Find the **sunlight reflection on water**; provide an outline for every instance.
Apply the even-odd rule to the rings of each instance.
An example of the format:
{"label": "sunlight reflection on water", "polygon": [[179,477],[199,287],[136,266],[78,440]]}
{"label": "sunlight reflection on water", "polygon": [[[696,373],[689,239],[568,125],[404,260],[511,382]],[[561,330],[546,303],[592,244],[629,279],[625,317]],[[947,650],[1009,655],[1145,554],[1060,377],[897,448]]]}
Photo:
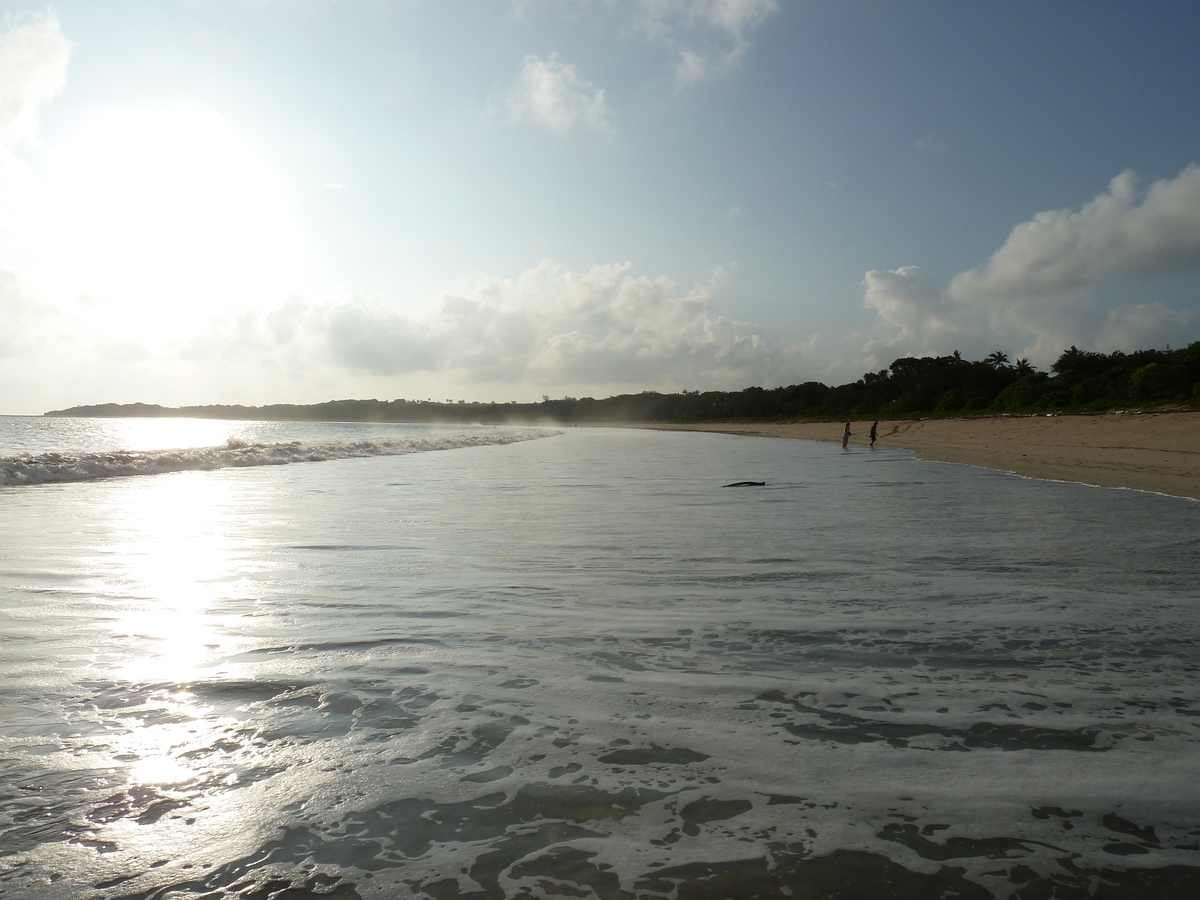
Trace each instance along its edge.
{"label": "sunlight reflection on water", "polygon": [[136,643],[143,652],[123,665],[120,674],[133,680],[184,683],[196,677],[223,643],[211,609],[214,600],[229,593],[236,539],[228,524],[229,482],[194,472],[142,479],[120,494],[120,504],[112,509],[111,542],[107,547],[106,593],[120,593],[125,607],[113,625],[114,631]]}
{"label": "sunlight reflection on water", "polygon": [[[119,684],[148,685],[147,703],[136,704],[123,724],[109,729],[107,737],[112,763],[125,769],[129,789],[114,796],[105,817],[132,817],[143,825],[152,824],[176,809],[198,802],[213,781],[236,783],[237,775],[213,767],[211,747],[228,731],[232,720],[215,715],[184,686],[206,676],[229,642],[214,607],[237,584],[234,575],[238,536],[230,521],[231,487],[228,481],[192,472],[132,480],[126,490],[105,494],[106,542],[99,548],[104,564],[95,588],[99,601],[109,608],[113,644],[126,648],[111,676]],[[138,834],[143,852],[155,852],[144,827]],[[170,431],[169,440],[189,432],[194,439],[207,439],[197,430]]]}

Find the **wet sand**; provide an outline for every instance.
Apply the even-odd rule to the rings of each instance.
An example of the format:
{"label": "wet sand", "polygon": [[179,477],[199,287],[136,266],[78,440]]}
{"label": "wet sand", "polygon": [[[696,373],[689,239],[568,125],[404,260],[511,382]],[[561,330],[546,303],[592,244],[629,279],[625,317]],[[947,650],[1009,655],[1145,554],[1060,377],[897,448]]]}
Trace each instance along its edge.
{"label": "wet sand", "polygon": [[[898,447],[912,451],[918,458],[993,468],[1027,476],[1157,492],[1200,500],[1200,412],[1125,413],[1076,416],[1009,416],[880,421],[878,447]],[[835,423],[732,423],[685,425],[653,425],[648,427],[840,442],[844,424]],[[852,421],[851,448],[867,446],[871,421]]]}

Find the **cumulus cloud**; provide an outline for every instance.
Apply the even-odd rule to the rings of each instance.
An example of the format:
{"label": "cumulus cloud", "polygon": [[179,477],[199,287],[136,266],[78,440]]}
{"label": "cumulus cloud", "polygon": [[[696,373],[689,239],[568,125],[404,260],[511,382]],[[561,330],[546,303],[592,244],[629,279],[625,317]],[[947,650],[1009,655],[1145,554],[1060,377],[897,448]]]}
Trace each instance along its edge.
{"label": "cumulus cloud", "polygon": [[917,267],[867,274],[864,303],[880,317],[865,349],[869,353],[885,345],[911,353],[945,353],[952,343],[967,346],[1027,344],[1018,352],[1046,365],[1069,345],[1108,350],[1186,343],[1199,338],[1200,309],[1171,307],[1161,302],[1115,303],[1101,299],[1106,290],[1172,276],[1200,275],[1200,167],[1190,164],[1176,178],[1157,180],[1142,192],[1132,171],[1114,177],[1107,190],[1077,210],[1044,211],[1016,227],[986,264],[955,276],[944,291]]}
{"label": "cumulus cloud", "polygon": [[631,0],[639,26],[646,32],[669,47],[677,56],[676,75],[681,84],[690,84],[737,66],[750,46],[749,35],[779,8],[778,0]]}
{"label": "cumulus cloud", "polygon": [[1160,303],[1124,305],[1109,311],[1100,327],[1096,343],[1097,349],[1110,351],[1118,349],[1161,347],[1171,344],[1177,346],[1188,343],[1200,337],[1200,314],[1195,310],[1172,308]]}
{"label": "cumulus cloud", "polygon": [[902,350],[904,355],[943,355],[949,346],[966,349],[980,343],[982,329],[972,310],[951,298],[919,267],[911,266],[889,271],[868,271],[865,278],[864,304],[879,315],[880,325],[865,349],[870,355],[886,347]]}
{"label": "cumulus cloud", "polygon": [[447,296],[426,316],[407,315],[381,298],[346,297],[324,303],[308,303],[296,297],[273,311],[256,310],[214,318],[206,334],[157,350],[154,365],[159,370],[209,372],[231,385],[224,396],[239,396],[237,381],[254,385],[254,396],[311,396],[323,390],[339,397],[356,390],[384,397],[426,392],[482,399],[507,399],[570,392],[603,396],[630,390],[739,389],[753,383],[768,386],[799,380],[800,370],[812,370],[814,343],[790,345],[773,339],[754,325],[713,314],[706,286],[681,290],[667,278],[635,276],[628,264],[608,264],[577,272],[546,261],[514,278],[480,277],[471,289]]}
{"label": "cumulus cloud", "polygon": [[378,375],[392,375],[432,369],[437,365],[437,343],[427,328],[409,318],[391,311],[380,301],[355,299],[336,305],[327,311],[323,322],[314,323],[324,334],[328,350],[336,364],[353,369],[365,370]]}
{"label": "cumulus cloud", "polygon": [[1136,175],[1127,170],[1112,180],[1108,189],[1077,211],[1061,210],[1038,213],[1031,221],[1018,225],[985,266],[959,275],[950,285],[951,292],[962,297],[998,298],[1062,295],[1091,288],[1109,279],[1128,279],[1172,273],[1200,272],[1200,167],[1191,164],[1175,178],[1156,181],[1143,193],[1138,190]]}
{"label": "cumulus cloud", "polygon": [[771,381],[781,363],[781,351],[754,326],[711,314],[707,289],[678,290],[669,279],[633,276],[628,264],[601,265],[580,273],[546,262],[512,279],[486,278],[464,296],[447,296],[433,317],[418,321],[369,303],[347,301],[328,312],[326,331],[332,355],[340,365],[386,375],[437,368],[461,382],[493,382],[556,385],[608,384],[662,388]]}
{"label": "cumulus cloud", "polygon": [[555,53],[543,58],[532,54],[526,56],[516,80],[504,98],[503,105],[511,122],[532,122],[559,134],[565,134],[577,128],[582,128],[603,132],[611,131],[610,112],[605,100],[605,92],[580,77],[574,65],[560,61]]}

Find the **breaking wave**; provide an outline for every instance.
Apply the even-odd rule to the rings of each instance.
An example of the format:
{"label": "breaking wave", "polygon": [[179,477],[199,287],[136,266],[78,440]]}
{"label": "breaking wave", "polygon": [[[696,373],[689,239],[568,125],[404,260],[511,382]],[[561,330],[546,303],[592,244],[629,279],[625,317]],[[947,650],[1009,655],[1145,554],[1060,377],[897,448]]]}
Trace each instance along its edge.
{"label": "breaking wave", "polygon": [[380,456],[392,456],[469,447],[503,445],[546,437],[561,433],[556,431],[525,429],[527,430],[448,434],[435,437],[311,442],[251,443],[232,438],[222,446],[142,451],[117,451],[75,454],[54,452],[35,455],[0,458],[0,486],[14,486],[87,481],[107,478],[219,469],[233,467],[250,467]]}

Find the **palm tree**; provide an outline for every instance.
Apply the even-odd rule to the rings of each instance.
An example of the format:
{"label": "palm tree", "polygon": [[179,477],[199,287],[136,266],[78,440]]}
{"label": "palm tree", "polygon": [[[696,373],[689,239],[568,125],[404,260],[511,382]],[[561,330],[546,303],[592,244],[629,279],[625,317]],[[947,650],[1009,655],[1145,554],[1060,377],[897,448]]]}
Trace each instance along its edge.
{"label": "palm tree", "polygon": [[1009,359],[1006,354],[999,350],[993,352],[984,359],[984,362],[994,368],[1001,368],[1007,366]]}
{"label": "palm tree", "polygon": [[1035,371],[1033,366],[1029,362],[1027,358],[1019,358],[1014,365],[1014,368],[1017,374],[1022,377],[1032,374]]}

